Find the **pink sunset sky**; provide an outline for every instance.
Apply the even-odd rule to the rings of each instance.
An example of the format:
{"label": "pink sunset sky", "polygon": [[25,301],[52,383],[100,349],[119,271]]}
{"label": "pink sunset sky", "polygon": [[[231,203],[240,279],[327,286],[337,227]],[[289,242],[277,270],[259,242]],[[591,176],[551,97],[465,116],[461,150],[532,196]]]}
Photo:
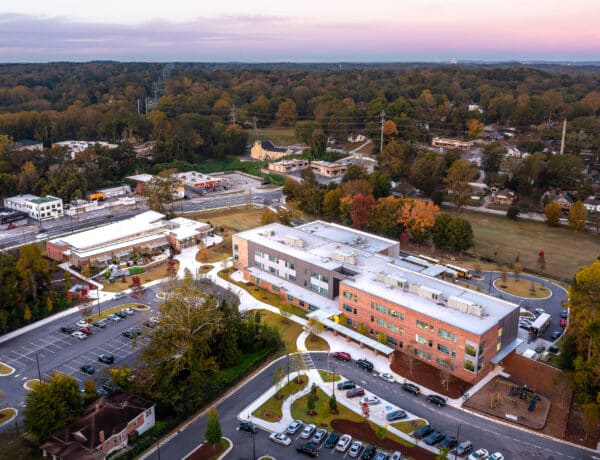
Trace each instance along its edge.
{"label": "pink sunset sky", "polygon": [[122,60],[272,61],[447,61],[452,58],[460,60],[600,60],[600,0],[504,0],[493,4],[472,0],[371,0],[367,2],[332,0],[275,1],[271,0],[172,1],[74,0],[21,0],[0,3],[0,62],[108,59]]}

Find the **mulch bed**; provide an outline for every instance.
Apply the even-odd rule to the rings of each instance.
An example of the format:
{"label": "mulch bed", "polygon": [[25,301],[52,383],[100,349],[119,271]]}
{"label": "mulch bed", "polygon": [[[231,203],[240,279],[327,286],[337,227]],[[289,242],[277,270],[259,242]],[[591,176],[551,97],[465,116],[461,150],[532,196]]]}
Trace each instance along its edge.
{"label": "mulch bed", "polygon": [[377,437],[375,432],[369,423],[365,422],[356,422],[340,419],[336,419],[331,422],[332,427],[340,433],[347,434],[368,444],[372,444],[378,447],[392,451],[399,450],[403,455],[419,460],[435,460],[436,455],[428,451],[416,446],[412,447],[405,446],[389,438],[386,438],[382,440]]}
{"label": "mulch bed", "polygon": [[227,449],[227,445],[220,444],[214,445],[205,443],[195,450],[193,453],[186,457],[186,460],[215,460]]}
{"label": "mulch bed", "polygon": [[447,392],[445,385],[442,384],[442,377],[440,373],[440,369],[434,366],[428,364],[418,359],[414,360],[412,376],[410,373],[404,358],[403,360],[404,353],[395,350],[391,366],[391,370],[400,375],[405,377],[418,384],[430,389],[435,392],[446,396],[452,399],[460,398],[466,390],[472,385],[455,377],[451,377]]}

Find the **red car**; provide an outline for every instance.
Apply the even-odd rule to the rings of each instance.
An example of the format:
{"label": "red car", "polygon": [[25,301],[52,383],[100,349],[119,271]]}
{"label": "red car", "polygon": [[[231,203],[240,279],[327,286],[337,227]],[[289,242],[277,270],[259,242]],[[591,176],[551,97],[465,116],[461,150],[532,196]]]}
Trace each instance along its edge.
{"label": "red car", "polygon": [[333,355],[334,358],[340,360],[347,361],[351,361],[351,356],[349,353],[345,352],[334,352]]}
{"label": "red car", "polygon": [[364,389],[359,387],[355,387],[347,391],[346,394],[347,397],[350,398],[361,396],[362,396],[365,394]]}
{"label": "red car", "polygon": [[567,326],[567,320],[563,318],[561,318],[560,321],[560,326],[564,328]]}
{"label": "red car", "polygon": [[88,327],[82,327],[81,329],[80,327],[80,332],[87,334],[85,335],[90,335],[92,334],[92,330]]}

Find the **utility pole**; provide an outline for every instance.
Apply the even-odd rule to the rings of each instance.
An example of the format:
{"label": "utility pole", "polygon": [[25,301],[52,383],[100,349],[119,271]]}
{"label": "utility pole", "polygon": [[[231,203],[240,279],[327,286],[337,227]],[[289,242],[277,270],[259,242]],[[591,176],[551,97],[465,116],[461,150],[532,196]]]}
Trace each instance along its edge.
{"label": "utility pole", "polygon": [[230,114],[231,118],[231,124],[235,125],[237,124],[236,107],[235,105],[232,105]]}
{"label": "utility pole", "polygon": [[458,458],[458,447],[460,443],[459,439],[460,433],[460,424],[458,424],[457,430],[456,443],[455,460],[459,459]]}
{"label": "utility pole", "polygon": [[257,140],[258,140],[257,120],[257,119],[256,115],[255,117],[254,115],[252,118],[252,124],[254,131],[255,142]]}
{"label": "utility pole", "polygon": [[148,97],[146,97],[145,102],[145,114],[147,118],[148,112]]}
{"label": "utility pole", "polygon": [[560,154],[562,155],[564,152],[565,142],[566,132],[566,128],[567,122],[566,117],[563,122],[562,136],[561,141]]}
{"label": "utility pole", "polygon": [[138,97],[137,102],[137,114],[139,117],[140,113],[140,100]]}
{"label": "utility pole", "polygon": [[382,109],[380,113],[381,121],[381,125],[380,144],[380,154],[382,153],[384,138],[384,131],[385,113],[383,109]]}

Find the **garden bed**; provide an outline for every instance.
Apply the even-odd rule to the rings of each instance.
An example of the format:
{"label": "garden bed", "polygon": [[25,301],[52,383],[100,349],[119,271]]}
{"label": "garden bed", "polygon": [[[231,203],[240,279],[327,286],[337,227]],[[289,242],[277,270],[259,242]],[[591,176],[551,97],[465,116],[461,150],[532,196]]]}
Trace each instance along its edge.
{"label": "garden bed", "polygon": [[10,422],[11,421],[15,418],[16,418],[18,412],[16,409],[8,407],[0,410],[0,425],[3,425]]}
{"label": "garden bed", "polygon": [[518,280],[514,278],[508,278],[507,280],[497,279],[493,283],[495,288],[503,292],[520,297],[534,299],[543,299],[551,296],[551,291],[539,283],[535,282],[533,289],[531,280],[522,278]]}
{"label": "garden bed", "polygon": [[304,389],[308,383],[308,379],[306,375],[302,375],[300,378],[300,383],[297,383],[295,379],[291,379],[290,383],[285,385],[278,394],[274,395],[258,408],[254,411],[253,416],[269,422],[277,422],[282,416],[282,406],[285,400],[292,395]]}
{"label": "garden bed", "polygon": [[4,363],[0,363],[0,376],[8,376],[15,372],[15,369],[12,367]]}
{"label": "garden bed", "polygon": [[194,451],[184,458],[184,460],[217,460],[229,447],[231,445],[229,441],[225,439],[221,439],[221,443],[214,445],[206,443],[201,445],[197,448]]}

